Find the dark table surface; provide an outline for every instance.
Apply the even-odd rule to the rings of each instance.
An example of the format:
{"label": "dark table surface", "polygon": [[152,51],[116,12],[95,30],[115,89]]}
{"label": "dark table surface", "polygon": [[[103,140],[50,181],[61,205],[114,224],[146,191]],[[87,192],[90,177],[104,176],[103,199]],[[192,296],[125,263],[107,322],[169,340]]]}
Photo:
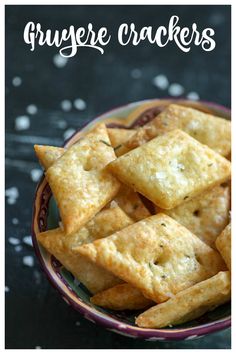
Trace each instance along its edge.
{"label": "dark table surface", "polygon": [[[231,338],[229,329],[194,341],[159,343],[131,339],[110,332],[95,324],[91,323],[65,304],[40,270],[38,262],[34,257],[34,265],[30,267],[23,264],[23,256],[34,256],[33,248],[23,243],[23,237],[30,235],[32,205],[36,183],[32,179],[32,170],[39,168],[33,149],[33,144],[61,145],[64,140],[64,134],[69,128],[77,129],[87,121],[99,114],[119,105],[148,98],[160,98],[168,96],[168,91],[159,89],[153,85],[152,81],[155,76],[161,74],[165,75],[171,83],[180,83],[184,88],[184,98],[191,91],[197,92],[201,99],[218,103],[230,107],[230,6],[225,6],[108,6],[6,6],[6,189],[16,187],[20,196],[11,202],[6,198],[6,348],[114,348],[230,348]],[[32,53],[23,41],[23,28],[28,21],[40,22],[44,28],[59,29],[66,28],[72,24],[76,27],[84,26],[91,21],[97,28],[105,25],[114,36],[121,22],[134,22],[139,27],[150,24],[155,28],[160,25],[168,23],[169,17],[174,14],[180,15],[181,25],[190,25],[195,21],[200,28],[213,27],[215,31],[216,49],[211,52],[205,52],[196,46],[188,53],[183,53],[173,43],[161,49],[144,43],[136,47],[130,46],[122,47],[113,39],[102,54],[89,48],[80,48],[78,54],[69,60],[63,68],[58,68],[53,60],[57,50],[53,47],[38,47]],[[66,99],[71,102],[80,97],[88,104],[86,110],[78,111],[73,107],[67,112],[61,108],[61,102]],[[15,118],[27,115],[31,121],[29,129],[19,131],[15,127]],[[31,103],[37,107],[37,113],[33,115],[27,112],[27,108]],[[20,77],[22,83],[17,87],[14,77]],[[20,245],[13,245],[12,238],[20,240]]]}

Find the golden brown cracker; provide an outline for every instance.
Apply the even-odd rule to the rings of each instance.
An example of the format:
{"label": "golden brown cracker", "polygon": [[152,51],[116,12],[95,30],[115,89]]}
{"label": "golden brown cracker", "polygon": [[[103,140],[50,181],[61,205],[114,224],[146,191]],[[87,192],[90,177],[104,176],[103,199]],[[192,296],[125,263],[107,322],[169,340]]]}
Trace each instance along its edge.
{"label": "golden brown cracker", "polygon": [[34,145],[35,152],[37,156],[42,167],[46,170],[59,158],[61,157],[66,150],[63,148],[51,146],[38,145]]}
{"label": "golden brown cracker", "polygon": [[230,198],[230,189],[228,185],[220,185],[213,188],[208,191],[202,193],[191,200],[185,202],[173,209],[169,210],[161,209],[157,207],[156,211],[165,213],[187,228],[188,229],[211,247],[215,248],[215,241],[217,237],[229,222]]}
{"label": "golden brown cracker", "polygon": [[103,290],[111,287],[121,282],[121,280],[116,277],[111,273],[89,261],[86,257],[75,255],[72,249],[78,246],[109,235],[116,231],[121,229],[134,222],[118,207],[114,208],[106,209],[100,212],[82,228],[78,231],[70,235],[66,235],[63,230],[59,228],[40,233],[37,236],[38,241],[46,248],[48,252],[52,254],[78,279],[94,294]]}
{"label": "golden brown cracker", "polygon": [[111,162],[109,166],[110,171],[125,184],[142,194],[156,205],[164,209],[171,209],[204,191],[227,180],[230,175],[231,165],[229,161],[206,146],[201,144],[187,134],[180,130],[173,130],[161,136],[160,136],[137,148]]}
{"label": "golden brown cracker", "polygon": [[150,216],[150,211],[146,208],[138,194],[138,193],[134,192],[132,189],[124,185],[121,185],[120,189],[117,195],[114,199],[117,203],[133,220],[138,221],[147,217]]}
{"label": "golden brown cracker", "polygon": [[181,324],[199,317],[205,313],[213,310],[217,307],[229,301],[230,299],[231,288],[230,279],[230,274],[227,270],[226,272],[220,272],[214,276],[208,279],[198,283],[182,291],[164,303],[152,307],[137,317],[136,324],[141,327],[150,328],[161,328],[163,327]]}
{"label": "golden brown cracker", "polygon": [[112,147],[113,147],[116,151],[123,142],[128,140],[136,131],[137,130],[131,129],[113,128],[107,128],[108,133]]}
{"label": "golden brown cracker", "polygon": [[47,180],[51,188],[59,209],[66,235],[67,234],[73,233],[84,225],[111,200],[117,194],[120,184],[105,167],[108,163],[116,158],[113,149],[110,145],[110,143],[106,128],[104,124],[99,124],[83,138],[80,139],[78,143],[67,149],[65,153],[47,170],[46,175]]}
{"label": "golden brown cracker", "polygon": [[174,129],[181,129],[203,144],[207,145],[216,152],[224,156],[229,156],[231,149],[231,122],[223,118],[217,117],[213,115],[204,113],[198,110],[192,108],[174,104],[170,104],[165,110],[149,123],[144,126],[139,128],[136,133],[126,142],[124,142],[124,146],[129,150],[133,149],[156,137]]}
{"label": "golden brown cracker", "polygon": [[106,238],[75,248],[75,252],[87,257],[96,264],[112,272],[117,276],[138,289],[148,298],[156,302],[163,302],[178,292],[191,286],[196,283],[216,274],[218,272],[225,269],[225,265],[222,259],[218,253],[200,240],[197,236],[193,235],[190,231],[165,214],[158,214],[140,221],[121,230]]}
{"label": "golden brown cracker", "polygon": [[218,237],[217,236],[216,243],[216,248],[218,249],[224,260],[227,265],[228,268],[231,272],[231,223],[226,226],[226,227]]}
{"label": "golden brown cracker", "polygon": [[144,297],[140,291],[127,283],[119,284],[111,288],[98,293],[89,299],[94,304],[101,307],[113,310],[135,310],[147,308],[149,306],[153,305],[152,301]]}

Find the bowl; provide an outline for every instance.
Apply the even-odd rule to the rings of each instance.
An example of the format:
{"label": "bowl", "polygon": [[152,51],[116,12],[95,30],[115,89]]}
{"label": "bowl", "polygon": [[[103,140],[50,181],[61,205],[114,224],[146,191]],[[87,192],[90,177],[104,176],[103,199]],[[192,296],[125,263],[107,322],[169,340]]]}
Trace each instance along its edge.
{"label": "bowl", "polygon": [[[129,311],[124,311],[120,312],[103,309],[90,303],[90,293],[83,285],[73,278],[72,274],[65,269],[55,257],[50,255],[37,241],[35,233],[58,227],[59,214],[49,186],[43,176],[36,189],[33,208],[32,231],[32,236],[35,253],[40,263],[42,269],[53,286],[58,290],[65,302],[83,315],[88,320],[103,326],[107,329],[116,333],[130,337],[137,338],[141,338],[147,341],[156,341],[189,340],[201,337],[208,334],[230,327],[231,323],[230,308],[230,304],[225,304],[193,321],[181,325],[160,329],[150,329],[140,328],[136,326],[134,320],[139,312]],[[67,140],[64,146],[67,147],[76,142],[79,138],[93,127],[98,122],[104,121],[109,127],[132,128],[144,125],[160,112],[168,104],[176,102],[199,109],[205,112],[211,113],[225,118],[230,119],[230,110],[222,106],[208,102],[197,102],[184,100],[162,99],[155,99],[136,102],[114,109],[96,118],[74,134],[71,138]]]}

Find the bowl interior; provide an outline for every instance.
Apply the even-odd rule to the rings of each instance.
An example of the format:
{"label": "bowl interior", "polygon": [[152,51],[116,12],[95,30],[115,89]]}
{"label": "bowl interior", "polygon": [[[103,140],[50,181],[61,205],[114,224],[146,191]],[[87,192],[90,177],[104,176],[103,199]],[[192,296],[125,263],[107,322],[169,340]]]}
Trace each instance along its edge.
{"label": "bowl interior", "polygon": [[[109,318],[129,326],[135,327],[137,331],[148,331],[135,326],[135,318],[141,311],[111,311],[91,304],[89,299],[91,295],[84,285],[75,280],[73,275],[62,266],[59,261],[45,251],[37,242],[35,235],[36,232],[58,227],[59,217],[58,209],[49,187],[43,178],[38,187],[36,194],[34,215],[33,222],[33,239],[36,253],[43,267],[54,286],[60,290],[64,295],[64,299],[69,303],[73,302],[86,308],[88,312],[95,313],[104,318]],[[126,117],[140,105],[145,102],[142,101],[122,107],[107,113],[96,119],[90,123],[79,132],[74,135],[66,144],[68,146],[72,144],[78,139],[80,135],[89,130],[98,121],[104,121],[111,126],[138,126],[143,124],[143,117],[135,118],[131,121],[127,121]],[[196,329],[201,327],[205,327],[209,324],[213,325],[225,321],[229,321],[231,311],[230,304],[225,304],[193,321],[166,329],[170,333],[183,332],[187,329]],[[222,107],[206,103],[198,103],[199,108],[229,119],[230,113]],[[155,330],[152,330],[152,337],[155,336]],[[196,106],[195,101],[191,104]],[[156,330],[156,334],[161,331]],[[165,332],[165,329],[160,330]],[[167,100],[165,102],[170,103]]]}

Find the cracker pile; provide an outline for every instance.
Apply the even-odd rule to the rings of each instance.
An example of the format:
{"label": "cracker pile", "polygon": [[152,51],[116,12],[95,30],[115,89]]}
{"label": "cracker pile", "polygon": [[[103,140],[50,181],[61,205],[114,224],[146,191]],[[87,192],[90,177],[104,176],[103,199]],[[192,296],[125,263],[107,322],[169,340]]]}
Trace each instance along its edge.
{"label": "cracker pile", "polygon": [[[37,239],[46,250],[53,255],[91,292],[91,304],[116,311],[127,310],[141,310],[136,319],[137,326],[149,328],[160,328],[183,323],[196,318],[230,300],[231,290],[231,229],[229,216],[230,208],[230,186],[231,164],[229,158],[231,151],[230,121],[187,107],[174,104],[170,104],[150,122],[137,129],[129,129],[107,128],[104,123],[99,123],[76,143],[67,149],[49,146],[35,146],[35,151],[57,203],[61,218],[60,227],[37,234]],[[138,111],[139,115],[145,108],[139,107]]]}

